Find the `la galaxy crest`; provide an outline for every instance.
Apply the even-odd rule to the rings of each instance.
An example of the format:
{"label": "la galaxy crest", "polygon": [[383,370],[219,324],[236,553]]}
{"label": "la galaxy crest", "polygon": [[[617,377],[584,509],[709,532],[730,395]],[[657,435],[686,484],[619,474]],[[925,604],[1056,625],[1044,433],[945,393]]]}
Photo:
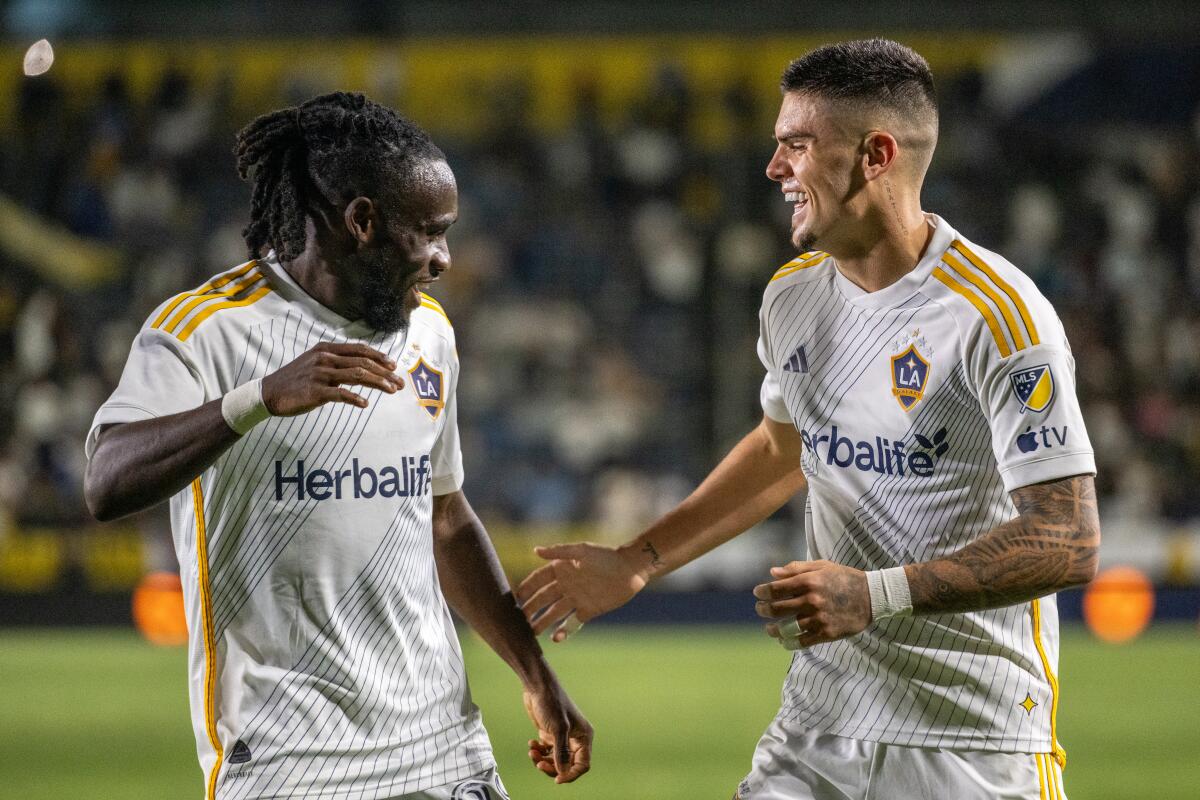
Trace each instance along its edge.
{"label": "la galaxy crest", "polygon": [[[898,351],[891,358],[892,393],[905,412],[910,411],[923,397],[929,382],[932,354],[932,350],[920,332],[915,329],[893,343],[893,352]],[[922,350],[929,356],[923,355]]]}
{"label": "la galaxy crest", "polygon": [[1027,411],[1040,412],[1046,410],[1051,404],[1054,398],[1054,381],[1049,365],[1040,365],[1034,367],[1015,370],[1009,376],[1014,395],[1021,405],[1020,413]]}
{"label": "la galaxy crest", "polygon": [[419,358],[412,368],[408,370],[414,390],[417,396],[418,404],[428,412],[432,419],[436,419],[444,407],[444,377],[442,372],[427,364],[423,358]]}

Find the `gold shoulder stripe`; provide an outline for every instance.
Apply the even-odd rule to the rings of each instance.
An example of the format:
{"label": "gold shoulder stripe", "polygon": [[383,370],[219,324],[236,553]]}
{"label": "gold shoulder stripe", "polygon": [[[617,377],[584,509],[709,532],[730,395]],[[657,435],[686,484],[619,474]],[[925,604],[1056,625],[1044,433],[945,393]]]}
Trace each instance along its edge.
{"label": "gold shoulder stripe", "polygon": [[253,305],[272,291],[270,285],[264,285],[240,300],[223,300],[208,307],[200,312],[177,334],[180,341],[186,341],[200,324],[215,313],[232,308]]}
{"label": "gold shoulder stripe", "polygon": [[1057,737],[1056,719],[1059,700],[1059,684],[1052,670],[1041,639],[1041,627],[1040,604],[1038,599],[1033,599],[1031,603],[1031,620],[1034,645],[1040,657],[1052,693],[1050,715],[1050,732],[1051,744],[1053,749],[1052,756],[1060,769],[1066,767],[1066,755],[1065,751],[1058,742]]}
{"label": "gold shoulder stripe", "polygon": [[961,240],[955,240],[952,246],[968,259],[971,263],[986,275],[1011,299],[1019,314],[1028,332],[1031,344],[1035,346],[1040,343],[1036,328],[1026,305],[1015,289],[996,274],[989,266],[970,250],[966,246]]}
{"label": "gold shoulder stripe", "polygon": [[447,314],[441,305],[431,297],[425,293],[421,293],[421,307],[429,309],[438,314],[445,319],[448,324],[452,324]]}
{"label": "gold shoulder stripe", "polygon": [[439,302],[433,297],[424,292],[418,292],[423,302],[430,303],[440,309],[444,310]]}
{"label": "gold shoulder stripe", "polygon": [[152,328],[158,328],[177,306],[188,298],[203,294],[214,289],[220,288],[245,274],[256,265],[256,261],[252,260],[241,265],[233,270],[217,276],[196,289],[182,293],[173,298],[151,325]]}
{"label": "gold shoulder stripe", "polygon": [[973,270],[966,266],[948,250],[943,257],[943,261],[955,272],[957,276],[968,281],[987,296],[1001,313],[1015,344],[1015,348],[1018,352],[1026,348],[1025,340],[1008,304],[1003,300],[987,282],[976,275]]}
{"label": "gold shoulder stripe", "polygon": [[235,296],[254,284],[263,279],[263,274],[257,270],[251,270],[247,275],[217,291],[213,290],[196,296],[184,303],[161,329],[168,333],[176,334],[176,330],[191,313],[205,303],[218,302],[225,298]]}
{"label": "gold shoulder stripe", "polygon": [[965,298],[976,308],[986,321],[1003,358],[1011,355],[1011,349],[995,315],[985,302],[972,292],[972,290],[957,281],[938,266],[933,271],[933,276],[949,288]]}
{"label": "gold shoulder stripe", "polygon": [[776,272],[769,282],[785,277],[796,272],[819,264],[828,257],[827,253],[816,251],[815,253],[808,254],[785,265]]}
{"label": "gold shoulder stripe", "polygon": [[209,582],[204,500],[200,478],[196,477],[191,483],[194,511],[199,588],[204,657],[205,661],[204,708],[206,728],[210,744],[216,753],[216,760],[209,777],[206,800],[215,800],[217,779],[223,760],[223,748],[217,732],[215,692],[216,688],[216,646],[213,626],[211,588]]}

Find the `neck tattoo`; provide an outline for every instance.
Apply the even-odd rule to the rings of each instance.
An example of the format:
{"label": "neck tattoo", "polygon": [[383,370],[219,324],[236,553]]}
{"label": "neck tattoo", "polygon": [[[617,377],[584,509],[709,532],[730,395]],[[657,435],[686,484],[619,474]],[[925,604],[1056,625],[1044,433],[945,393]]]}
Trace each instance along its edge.
{"label": "neck tattoo", "polygon": [[898,209],[890,182],[886,178],[884,184],[890,204],[900,226],[902,234],[907,238],[908,230]]}

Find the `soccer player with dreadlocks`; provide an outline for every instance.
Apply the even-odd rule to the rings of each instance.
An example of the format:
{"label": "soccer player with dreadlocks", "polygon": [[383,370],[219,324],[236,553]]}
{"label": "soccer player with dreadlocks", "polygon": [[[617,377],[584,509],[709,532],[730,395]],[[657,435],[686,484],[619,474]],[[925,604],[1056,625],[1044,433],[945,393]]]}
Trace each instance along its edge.
{"label": "soccer player with dreadlocks", "polygon": [[208,800],[263,798],[505,798],[479,712],[471,700],[449,607],[470,624],[523,680],[525,706],[539,732],[529,751],[535,766],[564,783],[588,771],[592,730],[559,685],[505,580],[486,532],[462,493],[463,471],[455,409],[459,368],[453,329],[442,306],[423,292],[450,264],[445,233],[457,218],[457,188],[446,158],[422,130],[389,109],[355,94],[335,93],[258,117],[237,136],[238,170],[253,186],[251,220],[244,233],[251,260],[159,305],[138,333],[117,390],[98,411],[87,441],[86,499],[97,519],[110,520],[170,499],[173,533],[185,588],[193,723]]}

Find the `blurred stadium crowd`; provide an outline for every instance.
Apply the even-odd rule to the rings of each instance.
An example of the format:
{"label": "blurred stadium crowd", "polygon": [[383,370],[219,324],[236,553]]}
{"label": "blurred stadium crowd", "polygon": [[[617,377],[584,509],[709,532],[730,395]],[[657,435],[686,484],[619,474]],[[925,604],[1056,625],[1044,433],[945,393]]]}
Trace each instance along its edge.
{"label": "blurred stadium crowd", "polygon": [[[516,78],[481,93],[480,105],[462,112],[488,119],[468,132],[435,131],[460,183],[461,221],[449,235],[454,266],[434,291],[456,325],[463,365],[461,414],[470,498],[487,519],[515,524],[588,524],[619,538],[676,501],[758,417],[757,310],[761,290],[776,267],[791,257],[786,236],[789,208],[763,174],[778,95],[772,88],[734,81],[721,94],[697,93],[684,72],[667,63],[646,78],[644,96],[616,122],[599,113],[594,84],[578,81],[570,126],[548,132],[528,114],[530,87]],[[983,73],[967,69],[942,77],[941,141],[924,202],[975,241],[1000,252],[1033,276],[1064,318],[1077,361],[1079,387],[1097,456],[1104,514],[1177,523],[1200,515],[1200,189],[1196,131],[1180,126],[1036,125],[989,110]],[[86,97],[71,97],[52,75],[20,82],[13,115],[0,130],[0,190],[8,204],[119,254],[119,277],[81,288],[5,250],[0,251],[0,507],[10,526],[66,528],[90,525],[81,495],[84,435],[95,409],[116,383],[133,335],[155,304],[246,258],[241,236],[249,195],[233,168],[233,135],[250,117],[229,103],[220,85],[199,90],[187,72],[171,68],[148,96],[137,96],[117,73]],[[696,143],[697,118],[723,115],[729,131],[720,145]],[[277,100],[296,103],[310,93],[296,85]]]}

